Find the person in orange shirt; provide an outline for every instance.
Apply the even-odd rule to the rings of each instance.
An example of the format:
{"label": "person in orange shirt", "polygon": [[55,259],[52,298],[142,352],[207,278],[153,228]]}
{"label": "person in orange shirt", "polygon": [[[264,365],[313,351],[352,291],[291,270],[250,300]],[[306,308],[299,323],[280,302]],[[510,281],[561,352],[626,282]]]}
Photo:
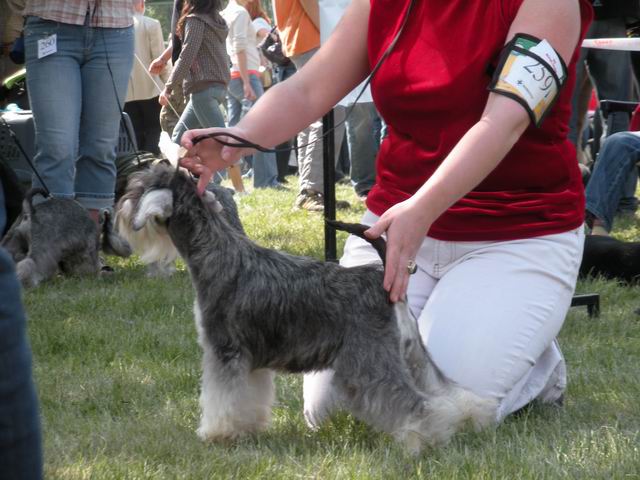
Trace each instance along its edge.
{"label": "person in orange shirt", "polygon": [[[273,7],[277,26],[283,45],[284,54],[291,59],[298,71],[303,67],[320,47],[320,32],[319,9],[317,0],[273,0]],[[322,120],[318,119],[298,134],[298,153],[299,193],[295,202],[296,207],[312,211],[324,211],[323,185],[322,138]],[[343,124],[335,129],[336,161],[337,161],[345,130]],[[335,107],[334,112],[336,125],[343,122],[345,114],[344,107]],[[338,202],[337,207],[346,206],[344,202]]]}

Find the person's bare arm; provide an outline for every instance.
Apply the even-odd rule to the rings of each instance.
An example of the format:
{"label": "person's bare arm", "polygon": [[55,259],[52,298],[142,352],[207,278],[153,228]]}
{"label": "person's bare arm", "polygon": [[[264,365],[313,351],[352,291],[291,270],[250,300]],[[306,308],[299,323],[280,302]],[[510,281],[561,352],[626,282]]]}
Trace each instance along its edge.
{"label": "person's bare arm", "polygon": [[243,89],[244,97],[252,102],[256,99],[256,95],[250,83],[249,74],[247,66],[247,57],[246,52],[247,51],[244,50],[236,52],[237,63],[238,69],[241,79],[243,83]]}
{"label": "person's bare arm", "polygon": [[166,67],[168,62],[172,55],[173,49],[171,41],[169,44],[159,57],[155,58],[151,63],[148,70],[152,74],[159,75]]}

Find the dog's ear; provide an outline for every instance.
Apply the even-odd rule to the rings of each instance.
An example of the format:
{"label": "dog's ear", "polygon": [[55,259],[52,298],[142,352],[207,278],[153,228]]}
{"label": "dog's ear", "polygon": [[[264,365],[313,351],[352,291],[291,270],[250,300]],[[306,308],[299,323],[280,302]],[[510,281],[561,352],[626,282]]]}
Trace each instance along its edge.
{"label": "dog's ear", "polygon": [[217,199],[216,195],[212,192],[206,189],[203,198],[204,203],[215,213],[219,213],[222,212],[223,208],[221,204]]}
{"label": "dog's ear", "polygon": [[138,208],[133,218],[132,227],[134,231],[138,231],[142,229],[148,220],[154,220],[159,223],[163,223],[172,215],[173,207],[173,195],[170,189],[160,189],[150,190],[143,195],[139,203]]}

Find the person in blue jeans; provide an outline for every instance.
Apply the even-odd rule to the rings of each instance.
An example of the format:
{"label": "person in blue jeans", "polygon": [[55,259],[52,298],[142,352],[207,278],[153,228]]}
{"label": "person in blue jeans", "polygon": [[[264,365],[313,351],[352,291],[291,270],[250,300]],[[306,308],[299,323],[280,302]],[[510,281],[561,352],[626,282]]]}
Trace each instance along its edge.
{"label": "person in blue jeans", "polygon": [[[43,478],[42,442],[38,403],[31,370],[31,353],[27,338],[25,316],[21,299],[21,293],[13,262],[7,251],[0,247],[0,478],[16,480],[34,480]],[[6,220],[3,186],[0,181],[0,232],[4,231]]]}
{"label": "person in blue jeans", "polygon": [[601,149],[596,163],[586,188],[587,225],[592,229],[592,234],[608,235],[612,228],[615,214],[619,204],[625,193],[625,186],[631,172],[637,169],[637,165],[640,160],[640,132],[620,132],[607,137]]}
{"label": "person in blue jeans", "polygon": [[[628,51],[618,51],[582,48],[577,66],[574,95],[572,101],[572,113],[570,117],[568,139],[579,148],[582,148],[582,134],[579,130],[581,122],[577,115],[586,114],[586,107],[580,104],[580,91],[585,81],[591,81],[596,92],[598,100],[607,100],[630,101],[632,97],[632,75],[631,58]],[[632,1],[592,0],[595,16],[585,38],[615,38],[626,37],[628,19],[637,17],[640,12],[639,3]],[[636,211],[638,201],[635,197],[635,193],[638,176],[636,170],[631,170],[625,184],[624,193],[619,206],[619,210],[629,212]],[[629,115],[624,111],[609,113],[606,119],[600,118],[601,123],[606,125],[606,135],[627,131],[629,127]],[[595,138],[596,146],[599,145],[599,138]]]}
{"label": "person in blue jeans", "polygon": [[[133,61],[134,39],[132,23],[133,3],[120,0],[106,0],[92,4],[88,2],[66,2],[58,0],[28,0],[25,9],[26,23],[24,28],[27,83],[35,127],[35,163],[46,186],[55,197],[74,198],[87,209],[97,224],[101,210],[113,208],[115,194],[116,169],[115,162],[121,114]],[[34,176],[33,186],[42,186]]]}
{"label": "person in blue jeans", "polygon": [[188,101],[182,114],[172,133],[172,141],[179,143],[184,132],[188,129],[225,126],[224,118],[220,108],[226,97],[226,87],[229,79],[228,64],[229,60],[226,52],[225,45],[228,29],[224,19],[220,16],[221,0],[185,0],[182,12],[176,26],[178,36],[182,42],[179,55],[159,100],[163,106],[168,105],[168,97],[176,84],[181,84]]}
{"label": "person in blue jeans", "polygon": [[[238,123],[243,115],[243,104],[246,111],[263,95],[264,91],[259,75],[260,57],[257,45],[257,35],[249,14],[244,5],[244,0],[230,0],[227,7],[221,12],[229,27],[229,33],[226,43],[226,47],[232,63],[231,70],[231,79],[228,86],[227,102],[228,124],[232,126]],[[275,153],[256,152],[253,156],[253,182],[254,188],[279,188],[277,164]]]}
{"label": "person in blue jeans", "polygon": [[[278,175],[278,182],[282,183],[286,183],[286,177],[290,172],[289,162],[295,139],[294,138],[276,146],[276,159]],[[295,74],[296,70],[294,63],[290,61],[285,65],[274,65],[275,83],[283,82],[288,78]]]}
{"label": "person in blue jeans", "polygon": [[[266,188],[271,187],[278,188],[280,184],[277,179],[278,173],[276,158],[274,153],[257,152],[253,154],[253,182],[254,188]],[[227,102],[229,118],[229,127],[238,123],[245,112],[243,112],[243,101],[246,109],[250,108],[256,102],[247,100],[243,95],[243,84],[241,78],[231,78],[228,88]],[[257,100],[264,92],[260,78],[254,74],[250,74],[249,79]]]}

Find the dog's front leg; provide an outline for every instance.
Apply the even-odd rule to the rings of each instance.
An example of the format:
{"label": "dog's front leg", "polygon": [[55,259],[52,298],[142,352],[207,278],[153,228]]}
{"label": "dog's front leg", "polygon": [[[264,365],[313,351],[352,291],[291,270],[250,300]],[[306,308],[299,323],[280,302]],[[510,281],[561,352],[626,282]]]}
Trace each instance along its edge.
{"label": "dog's front leg", "polygon": [[199,341],[203,351],[203,372],[200,402],[202,413],[198,435],[204,440],[233,439],[247,433],[254,433],[266,429],[270,423],[271,411],[275,396],[273,379],[274,375],[272,371],[267,369],[251,370],[250,360],[240,355],[225,361],[209,340],[203,327],[202,317],[196,301],[195,312]]}
{"label": "dog's front leg", "polygon": [[204,349],[202,387],[200,398],[202,414],[198,435],[204,440],[234,439],[244,434],[262,431],[268,427],[271,419],[271,409],[274,399],[273,372],[267,369],[250,371],[249,362],[244,359],[234,359],[223,365],[211,345],[206,345]]}

